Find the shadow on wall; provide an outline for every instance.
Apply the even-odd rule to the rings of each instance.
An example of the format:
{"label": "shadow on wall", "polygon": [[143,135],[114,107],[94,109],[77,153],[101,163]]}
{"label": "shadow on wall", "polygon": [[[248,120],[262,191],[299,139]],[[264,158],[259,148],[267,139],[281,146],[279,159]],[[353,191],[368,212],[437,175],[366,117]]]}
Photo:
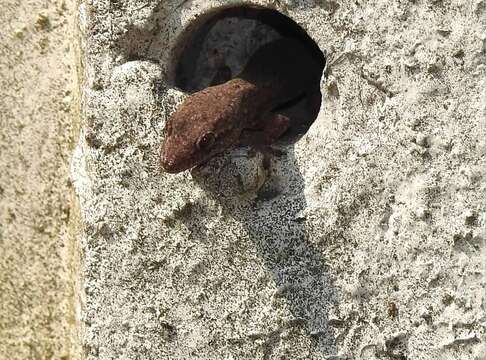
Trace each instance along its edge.
{"label": "shadow on wall", "polygon": [[[311,345],[306,358],[337,355],[334,330],[330,322],[329,313],[337,303],[337,295],[324,258],[312,238],[311,231],[307,228],[305,216],[306,202],[304,194],[305,183],[294,155],[293,146],[289,145],[286,152],[275,165],[271,176],[262,188],[255,200],[248,201],[233,195],[238,182],[233,179],[238,178],[242,163],[249,159],[232,162],[223,169],[224,174],[216,175],[219,166],[212,172],[213,163],[200,172],[192,173],[196,182],[216,199],[224,210],[224,214],[228,215],[242,225],[275,284],[277,289],[274,299],[277,304],[281,298],[292,315],[291,319],[278,325],[278,329],[272,334],[267,334],[271,346],[268,346],[266,355],[269,356],[279,348],[283,332],[292,333],[293,338],[284,342],[300,341],[296,347],[300,349],[303,333]],[[212,242],[211,234],[205,233],[200,224],[211,220],[202,214],[201,218],[186,221],[185,225],[208,239],[199,241]],[[272,304],[275,311],[281,306]]]}
{"label": "shadow on wall", "polygon": [[[311,240],[305,224],[305,217],[302,212],[306,207],[306,202],[304,194],[304,180],[300,174],[292,148],[290,148],[282,165],[285,169],[285,174],[280,175],[287,177],[288,186],[280,188],[271,181],[260,194],[261,201],[241,207],[237,206],[231,206],[232,202],[226,202],[226,209],[245,226],[267,268],[271,272],[281,297],[285,299],[294,318],[293,325],[304,329],[311,338],[318,351],[326,355],[332,355],[336,354],[334,331],[330,325],[328,315],[330,308],[336,301],[336,294],[324,260],[317,247]],[[265,201],[267,197],[276,197]]]}

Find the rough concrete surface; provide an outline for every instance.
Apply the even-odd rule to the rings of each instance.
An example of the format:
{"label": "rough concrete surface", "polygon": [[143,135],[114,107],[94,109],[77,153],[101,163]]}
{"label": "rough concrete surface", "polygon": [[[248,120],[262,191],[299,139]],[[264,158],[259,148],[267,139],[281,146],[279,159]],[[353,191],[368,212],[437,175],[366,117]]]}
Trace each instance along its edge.
{"label": "rough concrete surface", "polygon": [[165,120],[185,96],[173,86],[174,60],[182,41],[187,41],[184,30],[200,23],[203,15],[219,7],[240,4],[233,1],[136,1],[112,2],[94,0],[82,2],[79,8],[84,68],[83,123],[71,170],[81,207],[83,264],[82,343],[86,359],[485,359],[485,183],[486,117],[485,110],[486,2],[477,0],[357,1],[258,1],[253,3],[280,10],[302,26],[326,54],[328,62],[322,81],[323,101],[319,115],[307,133],[294,144],[280,146],[285,154],[272,160],[271,173],[258,193],[254,192],[255,179],[260,176],[260,157],[242,148],[212,160],[204,169],[173,175],[161,173],[157,159]]}
{"label": "rough concrete surface", "polygon": [[30,1],[2,0],[0,6],[0,134],[0,359],[10,360],[23,359],[76,359],[76,341],[72,340],[76,330],[74,319],[74,238],[70,230],[72,188],[69,178],[69,165],[73,144],[73,124],[78,114],[73,110],[76,96],[72,28],[74,3],[67,1]]}

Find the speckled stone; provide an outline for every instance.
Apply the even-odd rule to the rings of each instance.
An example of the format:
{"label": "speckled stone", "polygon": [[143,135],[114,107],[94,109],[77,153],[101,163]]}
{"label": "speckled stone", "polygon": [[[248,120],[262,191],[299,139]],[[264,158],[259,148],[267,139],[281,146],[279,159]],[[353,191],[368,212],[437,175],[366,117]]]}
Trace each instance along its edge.
{"label": "speckled stone", "polygon": [[[284,154],[273,159],[270,175],[257,194],[254,185],[262,178],[261,157],[243,148],[214,159],[204,169],[173,175],[160,172],[158,153],[165,121],[185,95],[172,85],[173,60],[185,30],[216,8],[238,3],[234,1],[129,1],[113,3],[97,0],[80,3],[84,71],[83,102],[84,121],[72,164],[72,174],[79,197],[84,231],[80,236],[84,256],[83,339],[86,359],[437,359],[484,360],[485,325],[484,321],[485,191],[485,1],[377,1],[372,4],[355,1],[254,1],[287,14],[305,29],[329,59],[321,85],[323,100],[319,115],[307,133],[294,144],[280,146]],[[464,219],[470,208],[478,218],[473,222]],[[247,32],[238,35],[222,32],[230,39],[240,38]]]}

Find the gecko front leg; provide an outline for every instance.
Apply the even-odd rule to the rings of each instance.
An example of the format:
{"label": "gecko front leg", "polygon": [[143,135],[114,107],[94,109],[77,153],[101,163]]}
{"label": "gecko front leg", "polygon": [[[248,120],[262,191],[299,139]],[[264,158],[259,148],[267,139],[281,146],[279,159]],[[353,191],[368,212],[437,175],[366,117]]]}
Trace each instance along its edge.
{"label": "gecko front leg", "polygon": [[258,192],[264,184],[269,175],[272,155],[273,155],[277,152],[270,147],[277,140],[287,131],[289,127],[290,119],[283,115],[269,112],[259,121],[260,128],[254,129],[243,129],[240,139],[240,144],[244,145],[248,145],[262,154],[263,158],[255,179],[254,187],[252,187],[253,192]]}
{"label": "gecko front leg", "polygon": [[240,144],[250,146],[260,151],[271,146],[274,143],[288,130],[290,122],[289,118],[281,114],[269,112],[259,120],[258,124],[259,126],[255,128],[244,128],[240,137]]}

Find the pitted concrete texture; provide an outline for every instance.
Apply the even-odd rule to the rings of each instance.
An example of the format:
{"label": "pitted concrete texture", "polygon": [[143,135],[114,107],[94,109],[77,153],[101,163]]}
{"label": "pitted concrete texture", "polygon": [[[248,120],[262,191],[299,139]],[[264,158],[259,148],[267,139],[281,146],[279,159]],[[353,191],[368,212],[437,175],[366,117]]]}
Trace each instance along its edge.
{"label": "pitted concrete texture", "polygon": [[263,187],[256,194],[255,185],[262,177],[260,156],[242,148],[214,159],[202,169],[175,175],[161,173],[157,157],[165,122],[185,95],[173,87],[174,58],[187,37],[184,31],[201,25],[216,8],[240,4],[234,1],[111,2],[94,0],[80,4],[84,73],[82,130],[72,164],[73,179],[80,200],[82,220],[83,278],[82,343],[87,359],[434,359],[485,360],[485,185],[486,116],[485,112],[486,1],[343,1],[257,1],[253,3],[275,9],[292,18],[314,39],[329,60],[322,81],[323,104],[315,123],[295,144],[281,145],[284,155],[273,158],[271,170]]}
{"label": "pitted concrete texture", "polygon": [[76,324],[74,318],[75,240],[71,226],[74,212],[72,206],[73,190],[70,179],[69,166],[73,144],[73,127],[78,117],[76,106],[76,83],[72,25],[74,5],[72,1],[34,0],[30,1],[2,0],[0,7],[0,155],[0,360],[33,359],[77,359]]}

